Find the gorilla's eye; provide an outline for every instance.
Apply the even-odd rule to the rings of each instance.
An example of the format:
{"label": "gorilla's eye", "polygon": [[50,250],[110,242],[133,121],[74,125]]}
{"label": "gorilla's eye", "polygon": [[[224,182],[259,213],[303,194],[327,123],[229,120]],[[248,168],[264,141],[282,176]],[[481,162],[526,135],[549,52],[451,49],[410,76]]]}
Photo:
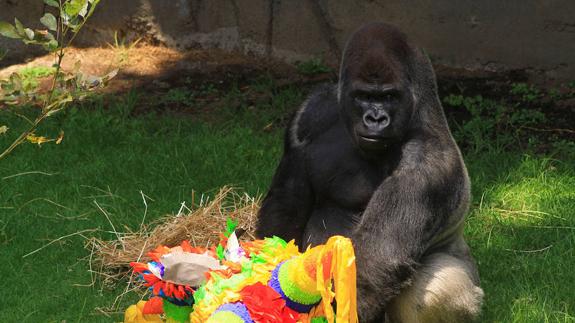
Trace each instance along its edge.
{"label": "gorilla's eye", "polygon": [[358,91],[353,95],[355,100],[357,101],[364,102],[372,102],[377,100],[377,98],[372,95],[372,93],[360,91]]}
{"label": "gorilla's eye", "polygon": [[399,100],[401,96],[400,92],[396,90],[389,90],[391,91],[386,91],[384,94],[384,100],[388,102],[395,102]]}
{"label": "gorilla's eye", "polygon": [[394,90],[389,90],[384,92],[378,91],[369,92],[363,91],[358,91],[353,94],[355,100],[360,103],[394,103],[398,101],[400,97],[399,92]]}

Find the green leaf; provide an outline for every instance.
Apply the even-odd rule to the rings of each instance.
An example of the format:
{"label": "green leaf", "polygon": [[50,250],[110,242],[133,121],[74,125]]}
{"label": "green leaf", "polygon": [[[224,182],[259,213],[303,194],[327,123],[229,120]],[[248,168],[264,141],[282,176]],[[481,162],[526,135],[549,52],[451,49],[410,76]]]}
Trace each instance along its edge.
{"label": "green leaf", "polygon": [[84,5],[78,14],[78,15],[82,17],[86,17],[86,16],[88,12],[88,2],[86,1]]}
{"label": "green leaf", "polygon": [[227,218],[226,223],[226,231],[225,236],[228,237],[233,233],[238,224],[238,222],[230,218]]}
{"label": "green leaf", "polygon": [[50,6],[57,8],[59,8],[59,5],[58,1],[54,0],[44,0],[44,3]]}
{"label": "green leaf", "polygon": [[25,28],[24,30],[26,37],[30,40],[34,40],[35,33],[34,32],[34,31],[29,28]]}
{"label": "green leaf", "polygon": [[53,31],[57,31],[57,21],[55,17],[50,13],[46,13],[40,20],[41,23],[49,29]]}
{"label": "green leaf", "polygon": [[0,35],[4,36],[5,37],[17,39],[21,38],[21,36],[17,33],[16,28],[12,25],[6,22],[2,21],[0,21]]}
{"label": "green leaf", "polygon": [[55,40],[50,40],[49,42],[45,44],[45,48],[49,51],[53,52],[53,51],[57,50],[59,45],[57,41]]}
{"label": "green leaf", "polygon": [[18,34],[22,37],[26,36],[25,28],[21,22],[16,18],[15,19],[15,27]]}
{"label": "green leaf", "polygon": [[222,260],[225,258],[224,249],[222,245],[220,244],[219,244],[216,249],[216,253],[219,259]]}
{"label": "green leaf", "polygon": [[81,11],[86,10],[84,9],[88,4],[88,0],[69,0],[71,1],[65,3],[64,6],[64,11],[67,15],[71,17],[75,17],[79,15]]}

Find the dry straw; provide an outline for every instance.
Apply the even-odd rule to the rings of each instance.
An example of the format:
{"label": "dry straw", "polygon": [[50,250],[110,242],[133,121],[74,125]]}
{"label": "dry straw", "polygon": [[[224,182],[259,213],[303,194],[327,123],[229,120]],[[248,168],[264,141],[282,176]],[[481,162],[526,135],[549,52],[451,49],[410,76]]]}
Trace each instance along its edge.
{"label": "dry straw", "polygon": [[106,241],[96,238],[91,238],[87,241],[86,248],[92,252],[91,257],[91,268],[100,268],[95,273],[100,275],[105,285],[117,283],[118,280],[129,277],[130,273],[129,263],[135,261],[145,262],[149,260],[145,254],[160,245],[175,246],[187,239],[195,246],[209,246],[219,242],[219,235],[225,228],[226,219],[231,218],[238,221],[238,228],[245,231],[240,237],[245,240],[255,239],[254,234],[256,216],[259,206],[260,199],[237,193],[232,187],[222,187],[213,199],[202,200],[198,206],[190,210],[183,206],[178,214],[164,217],[147,226],[142,225],[139,231],[124,233],[115,232],[118,240]]}

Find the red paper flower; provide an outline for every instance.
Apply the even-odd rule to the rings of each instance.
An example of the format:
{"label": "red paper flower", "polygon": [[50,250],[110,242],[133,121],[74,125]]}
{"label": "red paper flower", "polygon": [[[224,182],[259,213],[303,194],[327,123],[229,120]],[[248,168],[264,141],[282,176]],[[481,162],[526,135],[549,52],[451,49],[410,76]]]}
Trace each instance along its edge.
{"label": "red paper flower", "polygon": [[253,320],[257,323],[277,323],[281,322],[296,323],[299,315],[300,314],[286,306],[285,302],[279,294],[269,286],[259,283],[244,287],[240,293],[241,295],[242,301],[246,306]]}
{"label": "red paper flower", "polygon": [[164,313],[163,308],[163,299],[160,297],[151,297],[146,303],[143,308],[142,312],[144,315],[151,314],[162,314]]}

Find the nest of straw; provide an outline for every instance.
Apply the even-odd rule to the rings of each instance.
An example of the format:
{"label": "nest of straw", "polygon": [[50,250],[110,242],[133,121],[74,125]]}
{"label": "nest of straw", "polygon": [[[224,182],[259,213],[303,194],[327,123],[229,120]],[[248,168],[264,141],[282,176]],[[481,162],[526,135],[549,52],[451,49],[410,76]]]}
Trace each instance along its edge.
{"label": "nest of straw", "polygon": [[146,226],[142,226],[138,232],[117,233],[118,240],[106,241],[96,238],[92,238],[87,241],[86,248],[92,251],[91,258],[91,268],[100,268],[96,272],[101,275],[105,285],[113,284],[122,279],[129,277],[130,273],[129,263],[134,261],[145,262],[150,260],[146,254],[159,245],[172,246],[179,245],[182,241],[188,239],[194,246],[209,246],[215,244],[219,241],[219,234],[225,230],[226,219],[231,218],[238,222],[238,229],[242,231],[240,239],[245,240],[255,239],[254,235],[256,218],[260,203],[260,198],[251,197],[246,194],[240,194],[229,187],[224,187],[217,193],[213,199],[201,202],[200,205],[183,214],[166,216]]}

